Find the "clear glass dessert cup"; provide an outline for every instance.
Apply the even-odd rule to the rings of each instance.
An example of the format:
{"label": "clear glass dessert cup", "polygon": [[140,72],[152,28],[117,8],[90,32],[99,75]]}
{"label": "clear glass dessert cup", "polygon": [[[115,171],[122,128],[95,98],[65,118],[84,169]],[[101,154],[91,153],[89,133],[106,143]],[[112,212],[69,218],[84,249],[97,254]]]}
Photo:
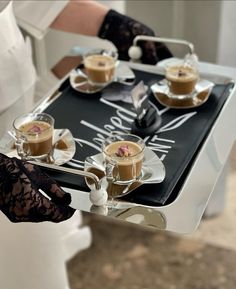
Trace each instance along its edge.
{"label": "clear glass dessert cup", "polygon": [[180,63],[170,64],[166,67],[165,75],[166,81],[167,79],[168,91],[168,96],[174,99],[181,99],[192,98],[194,95],[195,91],[195,87],[199,79],[199,74],[197,68],[188,64],[184,62]]}
{"label": "clear glass dessert cup", "polygon": [[106,177],[108,181],[113,183],[122,185],[129,184],[137,180],[141,177],[142,173],[142,167],[144,155],[145,143],[141,138],[135,135],[129,134],[117,134],[107,138],[103,144],[103,153],[106,173]]}

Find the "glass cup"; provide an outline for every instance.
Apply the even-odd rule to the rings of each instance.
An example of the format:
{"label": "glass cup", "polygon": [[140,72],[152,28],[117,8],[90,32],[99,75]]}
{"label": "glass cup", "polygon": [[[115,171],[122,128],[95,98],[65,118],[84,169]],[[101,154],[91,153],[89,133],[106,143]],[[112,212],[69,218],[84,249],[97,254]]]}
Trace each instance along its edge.
{"label": "glass cup", "polygon": [[14,120],[13,125],[15,131],[16,139],[16,147],[18,155],[23,159],[32,159],[30,158],[38,159],[42,159],[47,158],[50,154],[53,148],[52,143],[54,127],[54,118],[46,113],[30,113],[18,117]]}
{"label": "glass cup", "polygon": [[93,85],[94,86],[103,87],[113,81],[115,72],[115,67],[117,58],[117,54],[115,52],[113,53],[110,52],[105,50],[103,50],[99,52],[97,51],[92,51],[85,55],[84,58],[84,64],[86,75],[87,75],[89,84]]}
{"label": "glass cup", "polygon": [[169,90],[169,97],[173,98],[174,99],[184,99],[188,98],[193,97],[195,89],[195,86],[199,78],[199,74],[197,69],[195,67],[183,62],[184,63],[171,64],[166,67],[165,76],[166,79],[168,84]]}
{"label": "glass cup", "polygon": [[140,178],[142,171],[142,165],[144,156],[145,142],[139,137],[135,135],[129,134],[124,134],[122,135],[116,135],[109,137],[104,141],[103,146],[103,151],[106,173],[107,180],[114,183],[119,184],[128,184]]}

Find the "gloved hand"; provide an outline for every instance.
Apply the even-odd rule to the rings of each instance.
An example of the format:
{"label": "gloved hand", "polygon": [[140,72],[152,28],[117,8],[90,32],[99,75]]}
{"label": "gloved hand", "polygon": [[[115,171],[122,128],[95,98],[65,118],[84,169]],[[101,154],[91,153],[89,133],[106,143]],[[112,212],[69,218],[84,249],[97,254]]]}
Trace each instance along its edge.
{"label": "gloved hand", "polygon": [[[8,218],[11,222],[40,222],[45,221],[60,222],[69,218],[74,214],[75,210],[69,207],[71,200],[70,194],[65,192],[58,186],[56,182],[51,179],[41,171],[39,167],[29,163],[20,160],[16,158],[10,158],[0,153],[0,209]],[[52,199],[50,200],[41,193],[40,193],[39,189],[41,189]]]}
{"label": "gloved hand", "polygon": [[[150,28],[139,22],[127,16],[121,14],[113,10],[109,10],[104,19],[99,31],[98,35],[100,38],[110,40],[117,48],[120,60],[129,60],[128,50],[133,43],[133,39],[138,35],[155,36],[154,32]],[[172,54],[166,46],[162,43],[156,43],[149,41],[141,41],[138,43],[142,50],[142,55],[141,59],[142,63],[149,64],[155,64],[159,61],[163,59],[172,57]]]}

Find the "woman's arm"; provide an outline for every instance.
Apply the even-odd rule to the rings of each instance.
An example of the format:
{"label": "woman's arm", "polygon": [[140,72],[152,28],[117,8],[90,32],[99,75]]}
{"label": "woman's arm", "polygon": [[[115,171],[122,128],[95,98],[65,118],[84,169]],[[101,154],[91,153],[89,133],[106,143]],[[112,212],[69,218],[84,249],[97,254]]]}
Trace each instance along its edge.
{"label": "woman's arm", "polygon": [[64,9],[58,16],[51,25],[51,28],[73,33],[77,33],[90,36],[97,36],[105,16],[108,12],[109,8],[95,1],[85,0],[71,0]]}
{"label": "woman's arm", "polygon": [[[132,46],[133,40],[137,35],[145,35],[154,36],[155,34],[153,30],[144,24],[128,16],[118,13],[117,11],[111,10],[107,7],[95,1],[89,0],[71,0],[64,9],[51,25],[50,27],[68,32],[77,33],[90,36],[96,36],[111,41],[117,48],[120,60],[129,60],[128,49]],[[172,54],[166,46],[162,43],[156,43],[149,41],[143,41],[139,44],[142,51],[142,55],[141,59],[142,63],[151,64],[155,64],[159,61],[166,58],[172,57]]]}

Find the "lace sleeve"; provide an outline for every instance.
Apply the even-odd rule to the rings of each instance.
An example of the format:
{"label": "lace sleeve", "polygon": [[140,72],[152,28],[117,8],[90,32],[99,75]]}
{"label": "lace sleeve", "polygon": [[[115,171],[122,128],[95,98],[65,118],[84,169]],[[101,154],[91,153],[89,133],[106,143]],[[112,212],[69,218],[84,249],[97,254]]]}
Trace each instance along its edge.
{"label": "lace sleeve", "polygon": [[[75,210],[68,206],[71,201],[71,197],[70,194],[66,193],[51,179],[39,169],[39,167],[26,162],[24,162],[15,158],[9,158],[1,154],[0,155],[0,209],[8,218],[11,222],[41,222],[45,221],[60,222],[69,218],[74,214]],[[41,188],[51,199],[51,200],[40,193]]]}
{"label": "lace sleeve", "polygon": [[[103,21],[98,34],[99,38],[110,40],[117,48],[120,60],[129,60],[128,51],[129,48],[132,44],[134,38],[138,35],[144,35],[153,36],[155,35],[152,29],[142,23],[135,20],[130,17],[121,14],[113,10],[109,10]],[[147,41],[140,41],[139,44],[143,52],[142,58],[141,59],[143,63],[150,64],[155,64],[159,61],[166,58],[172,57],[172,54],[169,50],[164,44],[160,43],[155,43]]]}

